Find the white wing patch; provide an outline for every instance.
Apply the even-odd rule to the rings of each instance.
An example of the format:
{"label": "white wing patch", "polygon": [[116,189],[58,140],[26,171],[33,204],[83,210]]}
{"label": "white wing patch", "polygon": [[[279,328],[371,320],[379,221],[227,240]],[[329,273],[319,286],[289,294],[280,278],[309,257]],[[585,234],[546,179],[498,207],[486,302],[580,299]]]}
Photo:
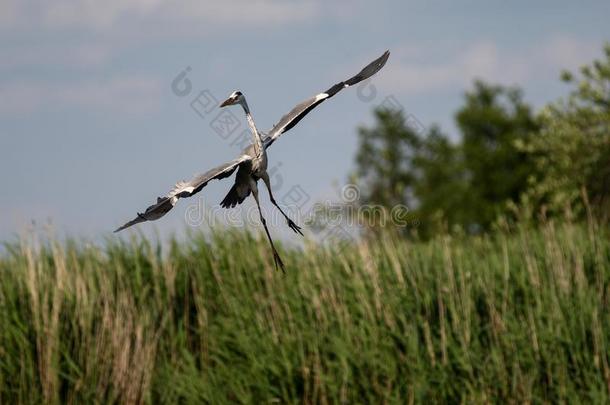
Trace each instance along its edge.
{"label": "white wing patch", "polygon": [[[194,184],[196,183],[197,175],[195,178],[190,181],[181,181],[177,182],[171,191],[167,195],[168,198],[176,199],[177,200],[179,195],[185,192],[189,194],[193,193],[198,184]],[[238,164],[246,160],[251,159],[250,155],[244,154],[237,159],[233,162],[234,164],[226,167],[225,169],[214,174],[214,176],[221,174],[234,169],[236,164]],[[176,203],[173,201],[172,205]],[[212,179],[210,178],[208,181]]]}
{"label": "white wing patch", "polygon": [[174,199],[174,198],[178,199],[175,196],[185,191],[191,194],[194,189],[194,187],[189,183],[191,182],[182,181],[178,181],[175,185],[173,189],[167,194],[167,197]]}

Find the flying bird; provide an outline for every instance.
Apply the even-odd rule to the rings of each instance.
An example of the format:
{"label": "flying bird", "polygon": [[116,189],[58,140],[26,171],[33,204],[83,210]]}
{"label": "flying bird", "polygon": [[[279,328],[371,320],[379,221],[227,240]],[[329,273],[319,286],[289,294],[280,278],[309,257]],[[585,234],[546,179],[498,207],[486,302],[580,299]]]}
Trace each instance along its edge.
{"label": "flying bird", "polygon": [[157,198],[157,202],[149,207],[142,213],[138,213],[134,219],[115,230],[117,232],[142,222],[156,220],[162,217],[174,207],[180,198],[190,197],[202,190],[211,180],[227,178],[237,170],[234,183],[226,196],[221,203],[222,208],[232,208],[242,203],[251,193],[257,205],[260,219],[264,228],[273,253],[275,265],[284,271],[284,265],[275,247],[260,207],[259,196],[257,182],[262,179],[268,191],[271,202],[279,210],[286,220],[289,227],[296,233],[303,235],[301,228],[292,220],[288,216],[277,203],[273,195],[267,170],[267,149],[284,133],[292,128],[314,108],[343,89],[356,84],[370,77],[379,71],[385,64],[391,52],[387,51],[373,61],[352,77],[334,85],[327,90],[308,99],[297,105],[280,119],[278,123],[266,133],[257,129],[244,95],[239,91],[234,91],[219,107],[240,105],[245,113],[247,122],[252,135],[252,144],[245,148],[239,157],[194,177],[189,181],[179,181],[166,196]]}

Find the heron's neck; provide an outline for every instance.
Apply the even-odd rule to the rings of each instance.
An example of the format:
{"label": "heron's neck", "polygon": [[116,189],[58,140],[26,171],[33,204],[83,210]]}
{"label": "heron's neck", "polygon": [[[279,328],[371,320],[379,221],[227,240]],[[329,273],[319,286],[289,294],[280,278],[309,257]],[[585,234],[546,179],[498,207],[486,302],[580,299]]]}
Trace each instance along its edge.
{"label": "heron's neck", "polygon": [[243,103],[240,104],[244,110],[246,117],[248,125],[252,134],[253,140],[253,144],[257,155],[261,154],[263,150],[263,142],[260,134],[255,125],[254,120],[250,112],[247,102],[246,102],[245,97]]}

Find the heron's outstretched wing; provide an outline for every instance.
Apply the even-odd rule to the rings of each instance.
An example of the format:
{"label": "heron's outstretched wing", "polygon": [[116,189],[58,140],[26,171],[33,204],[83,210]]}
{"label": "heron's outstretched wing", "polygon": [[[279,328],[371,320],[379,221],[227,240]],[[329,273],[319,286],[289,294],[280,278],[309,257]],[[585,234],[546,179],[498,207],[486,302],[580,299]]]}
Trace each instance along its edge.
{"label": "heron's outstretched wing", "polygon": [[383,55],[378,58],[365,67],[356,75],[346,80],[336,84],[324,92],[310,98],[297,105],[289,112],[283,116],[280,120],[269,132],[264,140],[264,145],[266,149],[283,133],[288,131],[294,126],[306,115],[314,108],[325,100],[333,96],[344,88],[358,83],[370,77],[379,71],[385,64],[391,53],[387,50]]}
{"label": "heron's outstretched wing", "polygon": [[118,232],[124,229],[141,222],[159,219],[173,208],[179,198],[189,197],[197,193],[206,186],[208,182],[214,179],[222,179],[231,175],[239,165],[247,161],[251,160],[251,156],[244,154],[238,158],[214,168],[200,175],[196,176],[189,181],[179,181],[174,187],[166,196],[157,198],[157,202],[146,209],[144,213],[138,213],[137,217],[115,230],[114,232]]}

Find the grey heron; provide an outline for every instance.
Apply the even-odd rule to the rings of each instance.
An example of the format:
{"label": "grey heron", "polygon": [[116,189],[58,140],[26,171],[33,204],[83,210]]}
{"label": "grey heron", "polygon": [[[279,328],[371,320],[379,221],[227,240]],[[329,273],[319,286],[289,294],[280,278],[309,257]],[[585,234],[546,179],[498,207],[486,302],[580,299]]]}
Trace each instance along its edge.
{"label": "grey heron", "polygon": [[117,232],[139,223],[159,219],[172,209],[180,198],[190,197],[202,190],[211,180],[227,178],[237,170],[234,184],[221,203],[222,208],[232,208],[242,203],[251,193],[255,201],[259,212],[260,220],[264,228],[273,253],[275,265],[284,271],[284,265],[275,247],[260,206],[257,182],[262,179],[268,191],[271,202],[279,210],[286,220],[289,227],[296,233],[303,235],[300,227],[292,220],[288,216],[277,203],[273,195],[267,170],[267,149],[284,133],[293,127],[314,108],[343,89],[356,84],[370,77],[379,71],[385,64],[391,52],[387,51],[370,63],[354,76],[331,87],[327,90],[308,99],[297,105],[280,119],[278,123],[265,134],[257,129],[244,95],[239,91],[234,91],[220,106],[240,105],[245,113],[247,122],[252,136],[252,144],[245,148],[239,157],[212,169],[187,181],[179,181],[166,196],[157,198],[156,204],[151,205],[142,213],[138,213],[134,219],[115,230]]}

